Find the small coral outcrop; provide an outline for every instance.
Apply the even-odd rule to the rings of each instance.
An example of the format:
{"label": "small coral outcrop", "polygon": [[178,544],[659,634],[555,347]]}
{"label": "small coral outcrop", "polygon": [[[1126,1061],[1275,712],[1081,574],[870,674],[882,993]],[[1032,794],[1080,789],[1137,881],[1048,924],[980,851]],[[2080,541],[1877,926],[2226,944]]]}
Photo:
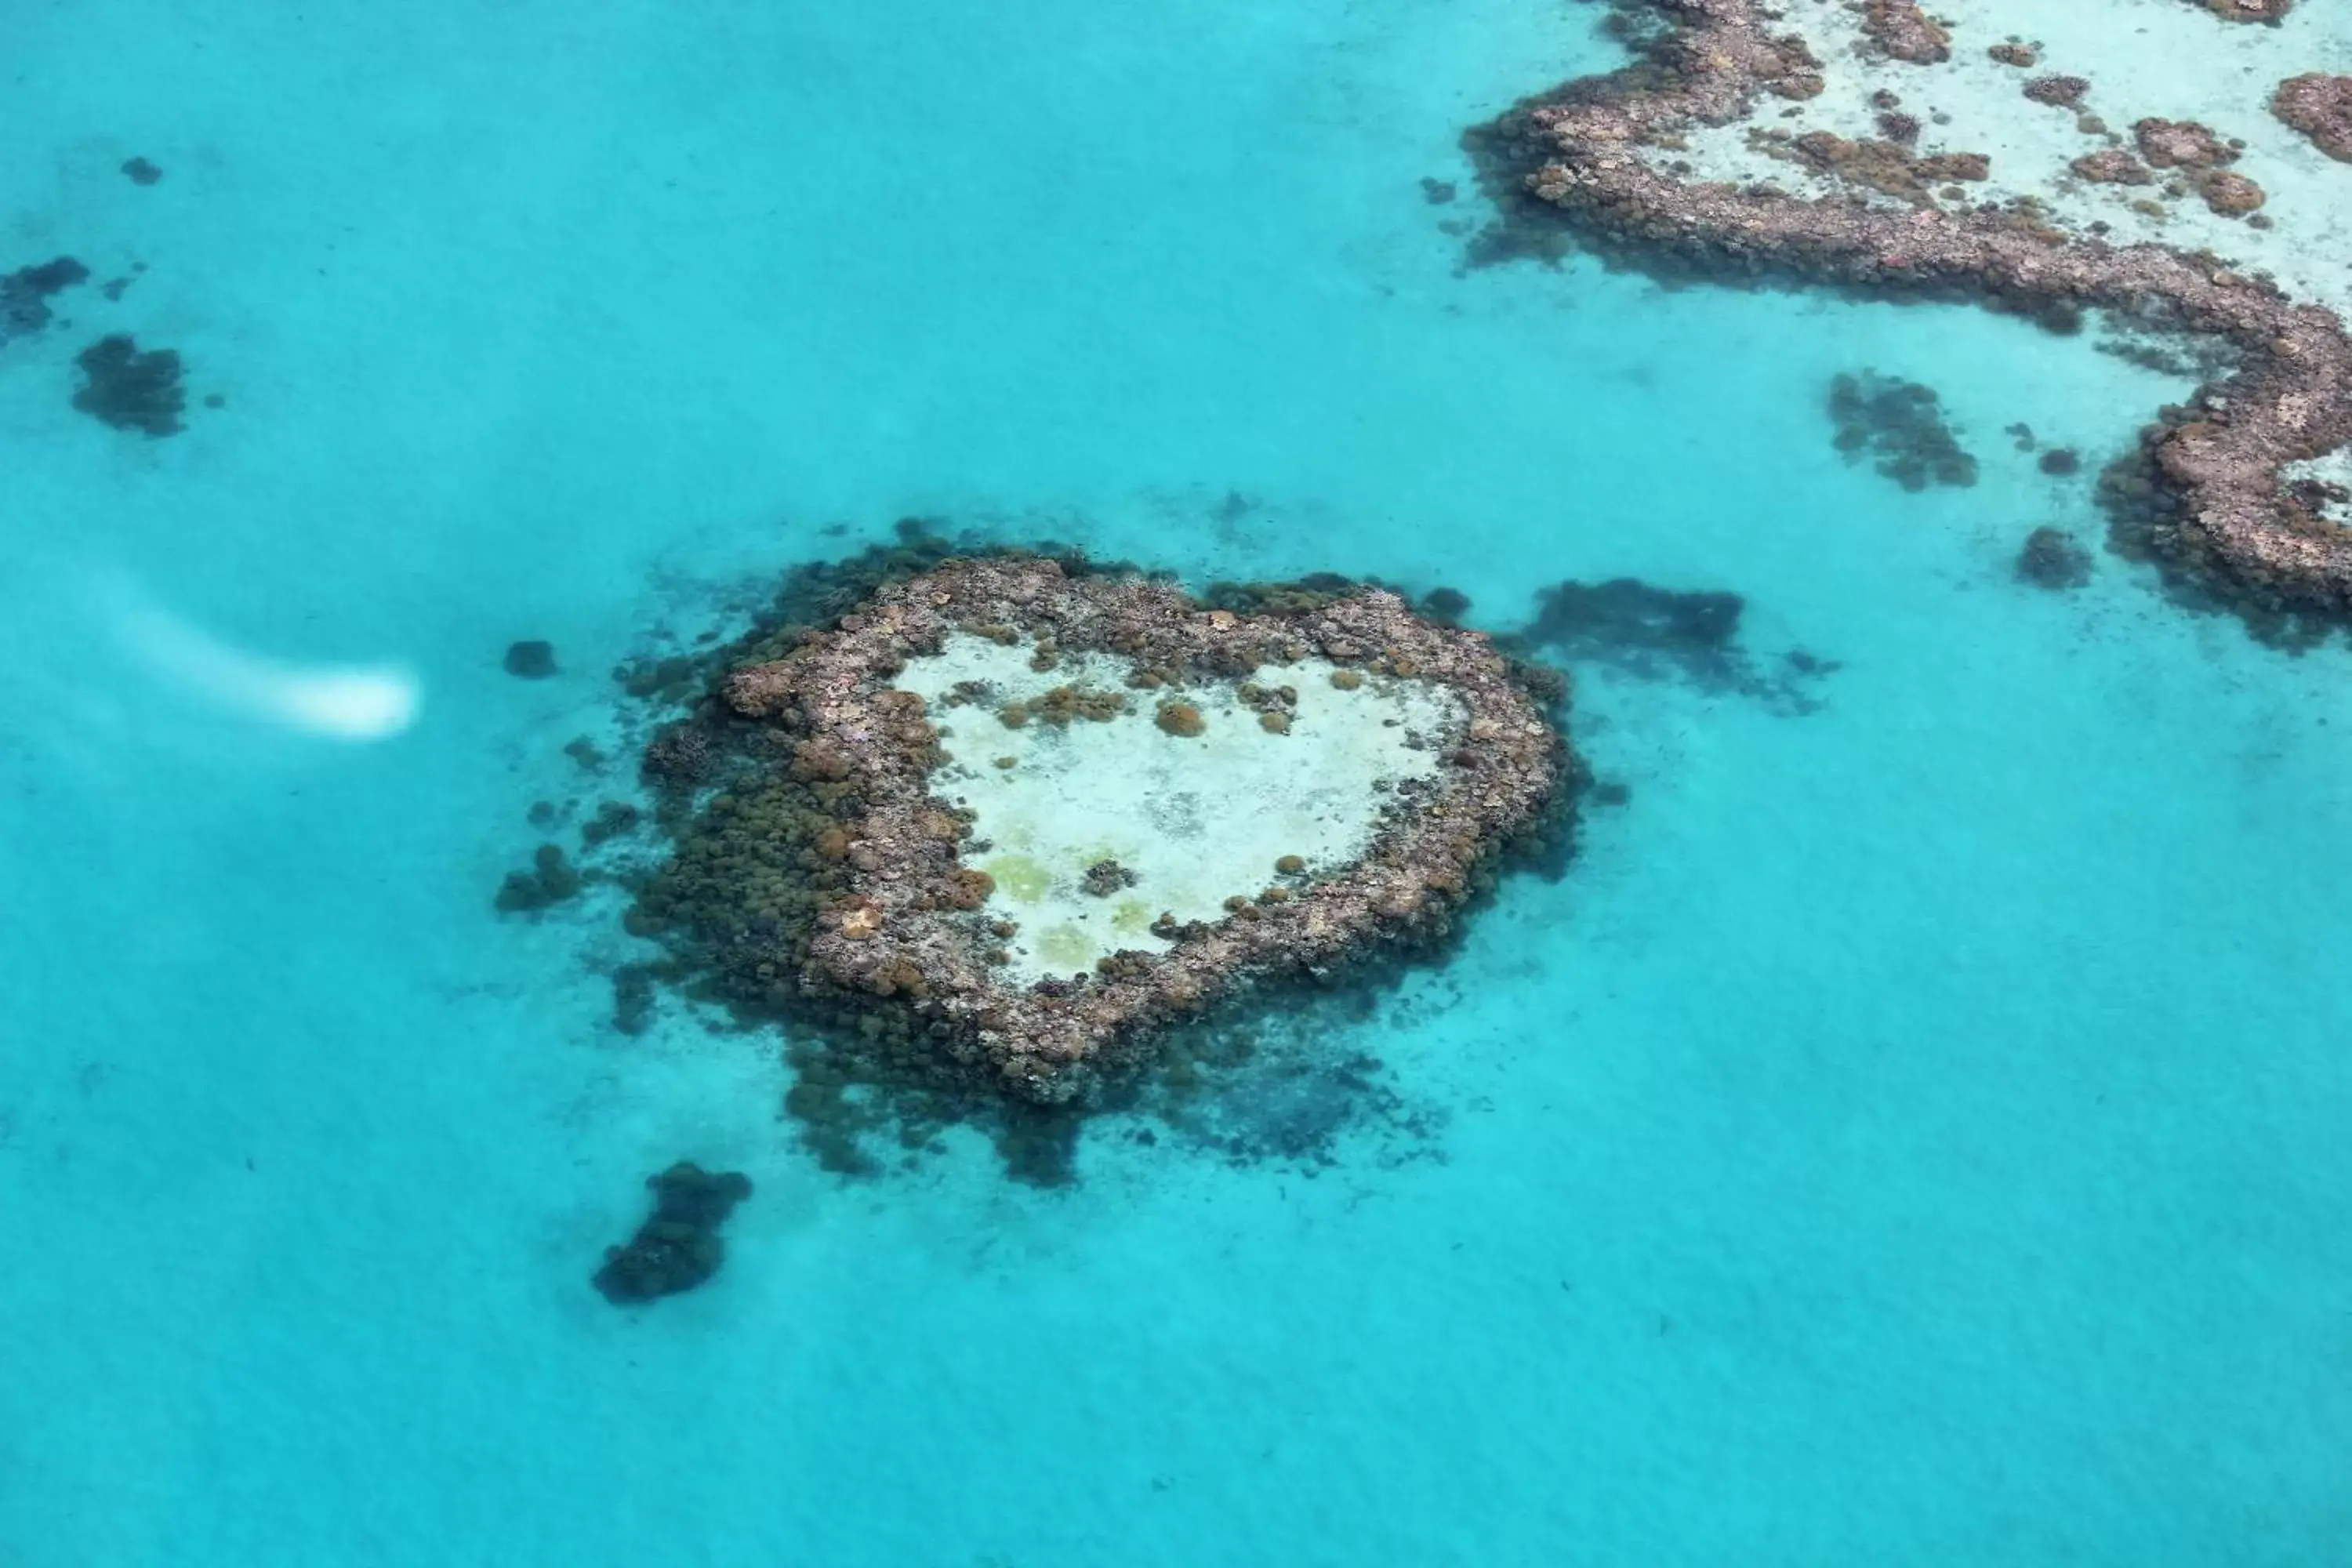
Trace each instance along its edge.
{"label": "small coral outcrop", "polygon": [[1916,0],[1864,0],[1863,31],[1871,47],[1887,57],[1920,65],[1941,63],[1949,58],[1950,34],[1923,11]]}
{"label": "small coral outcrop", "polygon": [[2051,525],[2035,529],[2026,539],[2016,563],[2015,573],[2018,579],[2046,589],[2060,590],[2078,587],[2089,582],[2094,562],[2088,550],[2068,533]]}
{"label": "small coral outcrop", "polygon": [[1205,722],[1198,708],[1190,703],[1171,699],[1159,702],[1155,714],[1155,724],[1162,731],[1171,736],[1181,738],[1198,737],[1205,731]]}
{"label": "small coral outcrop", "polygon": [[654,1209],[627,1244],[610,1247],[592,1282],[600,1293],[616,1305],[636,1304],[691,1289],[708,1281],[723,1264],[726,1250],[718,1231],[737,1205],[751,1195],[751,1183],[741,1173],[708,1173],[691,1162],[680,1162],[646,1180],[654,1195]]}
{"label": "small coral outcrop", "polygon": [[2276,24],[2286,16],[2293,8],[2295,0],[2191,0],[2224,21],[2246,23]]}
{"label": "small coral outcrop", "polygon": [[2272,112],[2282,121],[2305,135],[2331,158],[2352,163],[2352,76],[2311,72],[2282,81],[2272,99]]}

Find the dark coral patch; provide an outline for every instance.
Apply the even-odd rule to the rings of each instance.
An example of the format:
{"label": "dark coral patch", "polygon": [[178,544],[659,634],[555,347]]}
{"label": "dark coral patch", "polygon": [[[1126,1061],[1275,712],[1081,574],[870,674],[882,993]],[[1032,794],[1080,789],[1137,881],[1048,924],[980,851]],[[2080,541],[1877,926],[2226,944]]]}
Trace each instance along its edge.
{"label": "dark coral patch", "polygon": [[520,679],[538,679],[551,678],[559,672],[551,643],[542,640],[532,639],[514,642],[506,650],[502,663],[505,673]]}
{"label": "dark coral patch", "polygon": [[561,846],[544,843],[536,850],[531,868],[509,873],[495,897],[495,907],[500,913],[537,913],[577,896],[584,884],[581,872],[571,864]]}
{"label": "dark coral patch", "polygon": [[1819,706],[1804,688],[1838,669],[1838,662],[1793,649],[1784,659],[1785,670],[1768,674],[1759,669],[1738,639],[1746,603],[1739,595],[1725,591],[1665,589],[1630,577],[1592,584],[1570,579],[1539,592],[1538,615],[1506,644],[1542,649],[1571,665],[1597,665],[1640,680],[1681,680],[1706,690],[1727,691],[1759,699],[1783,713],[1807,713]]}
{"label": "dark coral patch", "polygon": [[1876,471],[1915,493],[1931,486],[1973,486],[1978,477],[1977,460],[1964,449],[1941,410],[1937,395],[1927,385],[1865,371],[1856,374],[1840,374],[1832,379],[1827,406],[1835,429],[1833,446],[1852,463],[1872,456]]}
{"label": "dark coral patch", "polygon": [[2045,526],[2035,529],[2028,537],[2016,562],[2015,574],[2020,580],[2046,589],[2063,590],[2082,586],[2089,581],[2093,568],[2093,556],[2074,536],[2054,527]]}
{"label": "dark coral patch", "polygon": [[73,406],[116,428],[137,430],[152,438],[173,435],[184,428],[181,416],[185,407],[181,355],[170,349],[141,351],[129,334],[110,334],[82,352],[76,359],[86,380],[72,399]]}
{"label": "dark coral patch", "polygon": [[738,1204],[749,1197],[752,1189],[749,1178],[739,1173],[708,1173],[691,1162],[680,1162],[646,1180],[655,1196],[654,1210],[626,1245],[611,1247],[592,1282],[601,1294],[616,1305],[641,1303],[693,1289],[708,1281],[724,1262],[725,1247],[718,1231]]}
{"label": "dark coral patch", "polygon": [[90,274],[87,267],[70,257],[59,257],[47,263],[24,268],[0,277],[0,345],[14,338],[38,331],[53,319],[49,298],[64,289],[85,282]]}

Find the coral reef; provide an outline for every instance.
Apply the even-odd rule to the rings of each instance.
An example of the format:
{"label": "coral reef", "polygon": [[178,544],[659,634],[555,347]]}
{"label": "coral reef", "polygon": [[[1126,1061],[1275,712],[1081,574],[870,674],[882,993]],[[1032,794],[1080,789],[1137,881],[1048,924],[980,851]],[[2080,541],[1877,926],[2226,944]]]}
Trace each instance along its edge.
{"label": "coral reef", "polygon": [[2015,573],[2019,579],[2044,588],[2059,590],[2079,587],[2089,581],[2094,564],[2090,552],[2070,534],[2051,525],[2036,528],[2026,539],[2016,563]]}
{"label": "coral reef", "polygon": [[1914,156],[1908,148],[1921,130],[1915,118],[1889,111],[1879,116],[1879,125],[1888,139],[1847,139],[1822,130],[1797,135],[1776,130],[1751,132],[1751,141],[1759,150],[1854,185],[1923,205],[1934,205],[1933,187],[1957,181],[1979,182],[1990,176],[1990,160],[1985,154],[1967,153]]}
{"label": "coral reef", "polygon": [[1727,691],[1760,700],[1780,713],[1803,714],[1819,707],[1806,688],[1839,668],[1838,664],[1794,648],[1784,657],[1785,673],[1765,674],[1738,644],[1738,632],[1746,603],[1739,595],[1719,591],[1675,591],[1625,577],[1593,584],[1570,579],[1539,592],[1538,616],[1506,645],[1546,651],[1573,666],[1594,665],[1642,680],[1676,679],[1710,691]]}
{"label": "coral reef", "polygon": [[708,1281],[724,1263],[725,1250],[719,1230],[737,1205],[751,1195],[751,1182],[740,1173],[708,1173],[693,1163],[682,1161],[646,1180],[654,1195],[653,1211],[625,1245],[610,1247],[591,1283],[614,1305],[638,1304],[694,1289]]}
{"label": "coral reef", "polygon": [[2265,194],[2258,184],[2246,176],[2227,171],[2212,171],[2203,174],[2196,183],[2196,189],[2210,210],[2227,216],[2242,216],[2261,207],[2266,199]]}
{"label": "coral reef", "polygon": [[26,267],[0,276],[0,346],[16,337],[37,332],[53,319],[49,300],[53,295],[85,282],[89,275],[87,266],[69,257],[59,257],[47,263]]}
{"label": "coral reef", "polygon": [[[1307,1000],[1387,978],[1449,946],[1461,914],[1512,864],[1557,869],[1570,845],[1579,764],[1560,736],[1561,678],[1413,615],[1402,600],[1337,576],[1284,584],[1219,584],[1197,604],[1167,584],[1070,555],[950,548],[917,524],[902,547],[796,571],[756,631],[691,661],[692,713],[660,728],[647,751],[667,858],[631,882],[628,930],[662,944],[664,957],[614,976],[616,1025],[644,1027],[656,984],[726,1006],[744,1025],[782,1022],[795,1081],[784,1109],[821,1165],[863,1174],[932,1148],[940,1127],[971,1121],[989,1131],[1016,1178],[1066,1181],[1079,1122],[1127,1104],[1156,1078],[1162,1043],[1198,1029],[1223,1030],[1296,992]],[[991,968],[1017,922],[972,902],[975,844],[967,815],[930,794],[947,710],[890,687],[891,673],[939,638],[1014,624],[1052,630],[1066,659],[1115,658],[1166,684],[1255,681],[1278,700],[1268,668],[1318,653],[1374,681],[1428,679],[1464,697],[1464,722],[1425,784],[1384,796],[1370,847],[1354,862],[1277,874],[1244,915],[1150,925],[1164,949],[1118,952],[1091,974],[1010,987]],[[693,736],[696,788],[669,788],[669,763]],[[1001,853],[989,860],[999,879],[1031,875]]]}
{"label": "coral reef", "polygon": [[142,186],[152,185],[163,177],[163,169],[143,156],[134,156],[121,164],[121,172],[135,184]]}
{"label": "coral reef", "polygon": [[509,647],[503,658],[502,666],[507,674],[521,679],[541,680],[553,676],[559,672],[552,645],[547,641],[532,639],[515,642]]}
{"label": "coral reef", "polygon": [[[1271,1164],[1311,1174],[1338,1165],[1342,1138],[1356,1129],[1370,1133],[1372,1160],[1384,1167],[1443,1156],[1437,1142],[1447,1117],[1441,1107],[1412,1102],[1400,1093],[1382,1060],[1348,1044],[1363,1037],[1345,1026],[1368,1013],[1369,995],[1297,997],[1278,1011],[1179,1030],[1164,1044],[1162,1069],[1139,1088],[1133,1108],[1156,1119],[1173,1142],[1234,1167]],[[1140,1141],[1158,1141],[1147,1128]]]}
{"label": "coral reef", "polygon": [[1205,722],[1198,708],[1192,704],[1172,699],[1161,700],[1157,706],[1154,722],[1159,729],[1169,735],[1182,738],[1197,737],[1204,732]]}
{"label": "coral reef", "polygon": [[2054,107],[2078,108],[2092,86],[2086,79],[2064,74],[2052,74],[2031,79],[2022,87],[2023,95],[2031,100]]}
{"label": "coral reef", "polygon": [[2069,167],[2077,177],[2093,183],[2147,186],[2155,182],[2155,175],[2133,153],[2120,148],[2110,148],[2074,158]]}
{"label": "coral reef", "polygon": [[1108,897],[1136,883],[1136,875],[1113,858],[1105,858],[1088,867],[1084,877],[1084,889],[1090,897]]}
{"label": "coral reef", "polygon": [[2221,19],[2235,22],[2276,24],[2292,11],[2294,0],[2190,0]]}
{"label": "coral reef", "polygon": [[601,804],[594,816],[581,827],[581,836],[584,847],[593,848],[613,838],[634,831],[642,821],[642,811],[633,804],[617,801],[606,801]]}
{"label": "coral reef", "polygon": [[[759,944],[770,972],[797,995],[826,997],[854,1018],[892,1016],[924,1040],[923,1049],[1039,1102],[1061,1101],[1083,1091],[1097,1057],[1129,1057],[1162,1027],[1253,975],[1301,970],[1350,949],[1384,945],[1446,926],[1470,889],[1470,870],[1536,825],[1566,771],[1561,742],[1542,711],[1480,636],[1437,627],[1384,592],[1333,598],[1305,613],[1245,615],[1198,606],[1169,585],[1124,576],[1069,576],[1052,561],[1003,558],[958,561],[878,592],[828,635],[808,638],[786,656],[735,669],[721,688],[727,713],[771,736],[771,780],[802,786],[815,859],[838,873],[793,923],[770,916],[775,941]],[[1214,680],[1317,656],[1443,686],[1466,710],[1460,734],[1440,741],[1451,767],[1430,781],[1400,780],[1370,848],[1357,864],[1330,871],[1306,898],[1188,928],[1166,953],[1127,953],[1093,981],[1008,989],[989,970],[984,934],[958,912],[959,848],[970,822],[929,789],[940,752],[921,700],[877,676],[941,647],[953,631],[1008,623],[1051,631],[1059,648],[1114,653],[1137,669]],[[735,885],[722,878],[715,892],[774,909],[763,878]],[[1154,721],[1171,734],[1193,732],[1179,708],[1171,699]],[[750,792],[729,790],[730,817]]]}
{"label": "coral reef", "polygon": [[633,963],[618,966],[611,976],[614,998],[613,1021],[617,1032],[633,1036],[642,1034],[650,1026],[656,1012],[657,990],[656,967],[648,964]]}
{"label": "coral reef", "polygon": [[[1502,218],[1474,249],[1473,260],[1553,255],[1570,242],[1666,279],[1834,289],[1863,298],[1973,302],[2070,327],[2094,308],[2137,330],[2226,341],[2236,368],[2143,432],[2143,449],[2112,467],[2102,487],[2114,549],[2158,566],[2176,596],[2236,612],[2258,636],[2301,641],[2352,618],[2352,534],[2312,512],[2281,479],[2284,465],[2322,456],[2352,441],[2352,338],[2334,314],[2208,256],[2153,243],[2121,245],[2061,228],[2031,205],[1953,210],[1798,195],[1767,185],[1690,182],[1643,151],[1671,147],[1685,130],[1743,121],[1810,59],[1802,41],[1778,35],[1760,0],[1614,0],[1638,54],[1633,65],[1526,101],[1465,139]],[[2042,102],[2078,104],[2088,84],[2041,77],[2026,89]],[[2223,184],[2210,199],[2238,207],[2252,194]]]}
{"label": "coral reef", "polygon": [[2272,99],[2272,111],[2281,121],[2305,136],[2326,155],[2338,161],[2352,162],[2352,76],[2310,72],[2281,82]]}
{"label": "coral reef", "polygon": [[2133,127],[2134,139],[2147,164],[2158,168],[2208,169],[2235,162],[2240,153],[2205,125],[2193,121],[2175,121],[2151,117],[2137,121]]}
{"label": "coral reef", "polygon": [[173,349],[141,351],[129,334],[110,334],[83,351],[77,358],[85,384],[72,397],[72,406],[114,427],[138,430],[152,438],[173,435],[184,428],[181,416],[185,405],[180,356]]}
{"label": "coral reef", "polygon": [[[1097,1124],[1140,1144],[1155,1139],[1128,1117],[1154,1117],[1162,1137],[1210,1157],[1292,1163],[1310,1171],[1339,1157],[1382,1162],[1433,1157],[1440,1117],[1402,1099],[1345,1028],[1412,971],[1446,963],[1474,910],[1518,870],[1554,879],[1566,872],[1587,780],[1564,735],[1568,683],[1559,671],[1484,645],[1548,726],[1554,785],[1535,815],[1459,866],[1460,893],[1441,864],[1424,908],[1293,967],[1283,955],[1240,967],[1183,1011],[1149,1018],[1063,1077],[1069,1098],[1044,1102],[941,1032],[922,968],[902,961],[876,963],[864,991],[800,979],[828,909],[871,943],[885,925],[854,910],[853,882],[877,865],[873,839],[853,831],[865,808],[859,779],[824,747],[803,752],[788,727],[742,716],[726,700],[731,678],[842,632],[883,592],[966,556],[1029,563],[1073,581],[1136,582],[1141,570],[1046,542],[1022,549],[983,531],[946,538],[929,520],[907,519],[895,543],[793,567],[763,592],[737,588],[719,596],[717,614],[752,627],[730,640],[657,628],[648,650],[614,668],[619,736],[644,755],[650,798],[625,848],[599,837],[629,804],[606,800],[580,826],[583,846],[603,852],[579,883],[616,882],[629,897],[621,925],[659,950],[622,963],[596,951],[585,962],[611,991],[613,1028],[628,1037],[654,1027],[666,993],[686,1004],[676,1018],[763,1034],[779,1025],[793,1084],[782,1110],[803,1148],[824,1170],[858,1177],[913,1166],[946,1150],[943,1129],[966,1125],[992,1142],[1011,1179],[1049,1186],[1076,1180],[1081,1131]],[[1241,684],[1277,706],[1298,686],[1303,708],[1337,714],[1318,695],[1327,685],[1374,694],[1405,680],[1384,647],[1338,669],[1310,660],[1291,675],[1248,646],[1270,624],[1312,628],[1319,613],[1357,616],[1375,583],[1321,573],[1299,581],[1212,584],[1193,609],[1227,611],[1248,637],[1205,638],[1196,664],[1095,651],[1063,636],[1062,658],[1102,691],[1106,660],[1133,659],[1129,687],[1179,689],[1231,713]],[[1316,900],[1322,882],[1390,863],[1382,844],[1325,858],[1315,845],[1277,840],[1238,879],[1250,915],[1210,908],[1196,921],[1152,915],[1169,895],[1152,871],[1145,894],[1081,900],[1109,930],[1145,932],[1161,948],[1274,917],[1328,924],[1336,907]],[[1038,872],[967,832],[955,847],[996,873],[963,864],[928,890],[940,919],[959,922],[982,964],[1035,935],[992,897],[992,883],[1024,889]],[[981,742],[961,763],[948,757],[943,735],[912,751],[951,792],[991,766],[990,730],[1010,688],[965,689],[947,677],[923,721]],[[1150,953],[1116,952],[1096,972],[1036,985],[1038,999],[1090,997],[1105,985],[1150,982]],[[1431,790],[1471,786],[1456,746],[1430,752]],[[593,810],[579,798],[535,805],[530,820],[548,831]],[[1171,759],[1195,755],[1152,734],[1150,706],[1135,704],[1126,723]],[[1408,816],[1430,791],[1379,794],[1377,821]],[[1026,738],[1055,750],[1099,731],[1035,725]],[[583,736],[563,750],[593,774],[606,767],[602,749]],[[537,861],[516,879],[520,901],[543,908]],[[995,629],[1025,668],[1024,637],[1001,618]],[[1201,754],[1235,741],[1235,727],[1214,724]],[[870,679],[896,679],[886,658]]]}
{"label": "coral reef", "polygon": [[584,884],[581,873],[570,863],[562,847],[551,843],[541,845],[535,852],[531,868],[509,873],[495,897],[494,906],[500,913],[536,913],[577,896]]}
{"label": "coral reef", "polygon": [[1471,606],[1471,601],[1467,595],[1451,587],[1442,585],[1425,592],[1418,603],[1419,612],[1427,618],[1447,625],[1456,624]]}
{"label": "coral reef", "polygon": [[647,782],[667,789],[689,789],[708,780],[718,763],[708,731],[692,723],[679,723],[667,728],[647,746],[641,762],[641,774]]}
{"label": "coral reef", "polygon": [[1570,580],[1541,591],[1539,614],[1525,634],[1530,641],[1551,647],[1570,660],[1611,659],[1657,653],[1697,673],[1715,675],[1735,645],[1745,604],[1738,594],[1715,591],[1680,592],[1658,588],[1634,579],[1618,578],[1592,585]]}
{"label": "coral reef", "polygon": [[1978,481],[1978,461],[1963,448],[1942,414],[1937,394],[1927,386],[1865,370],[1857,374],[1843,374],[1833,377],[1826,406],[1836,429],[1834,446],[1852,462],[1872,455],[1876,471],[1914,493],[1934,485],[1967,487]]}
{"label": "coral reef", "polygon": [[1865,0],[1863,31],[1874,48],[1889,57],[1919,65],[1938,63],[1949,58],[1949,34],[1920,9],[1916,0]]}

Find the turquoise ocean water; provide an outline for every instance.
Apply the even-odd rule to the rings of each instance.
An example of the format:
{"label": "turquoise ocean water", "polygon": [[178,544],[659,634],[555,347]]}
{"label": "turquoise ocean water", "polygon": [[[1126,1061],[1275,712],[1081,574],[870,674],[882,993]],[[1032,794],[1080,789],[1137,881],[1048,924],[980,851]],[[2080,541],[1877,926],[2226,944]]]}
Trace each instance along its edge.
{"label": "turquoise ocean water", "polygon": [[[2111,556],[2074,596],[2019,587],[2009,563],[2037,523],[2098,533],[2087,478],[2047,479],[1999,432],[2017,420],[2100,461],[2183,384],[1982,314],[1659,288],[1583,263],[1458,272],[1450,221],[1481,216],[1455,137],[1517,96],[1614,61],[1587,7],[1517,0],[1263,0],[354,5],[68,0],[8,16],[0,272],[71,253],[94,271],[48,329],[0,350],[0,1565],[545,1564],[2336,1564],[2352,1563],[2351,660],[2340,646],[2293,659],[2176,608]],[[540,838],[524,808],[582,792],[564,742],[613,726],[616,661],[712,624],[762,574],[857,546],[909,511],[1063,538],[1207,579],[1338,570],[1468,593],[1475,624],[1511,628],[1563,577],[1741,593],[1757,668],[1797,647],[1839,668],[1804,684],[1811,712],[1686,680],[1580,670],[1578,742],[1631,800],[1594,813],[1567,878],[1513,881],[1451,966],[1414,977],[1328,1048],[1376,1054],[1426,1131],[1343,1134],[1333,1167],[1229,1163],[1097,1128],[1066,1189],[1011,1185],[976,1137],[905,1175],[851,1184],[817,1170],[776,1116],[788,1077],[771,1042],[709,1031],[674,1007],[644,1037],[614,1033],[604,966],[630,955],[609,901],[500,921],[489,894]],[[585,1280],[643,1213],[643,1175],[683,1155],[753,1176],[714,1284],[644,1310],[615,1310]],[[1865,364],[1934,384],[1985,465],[1979,486],[1909,495],[1831,449],[1824,384]],[[255,720],[255,662],[404,667],[421,704],[407,731],[362,743]],[[74,354],[108,331],[185,354],[189,429],[152,441],[73,411]],[[519,637],[552,640],[562,673],[518,681],[499,656]]]}

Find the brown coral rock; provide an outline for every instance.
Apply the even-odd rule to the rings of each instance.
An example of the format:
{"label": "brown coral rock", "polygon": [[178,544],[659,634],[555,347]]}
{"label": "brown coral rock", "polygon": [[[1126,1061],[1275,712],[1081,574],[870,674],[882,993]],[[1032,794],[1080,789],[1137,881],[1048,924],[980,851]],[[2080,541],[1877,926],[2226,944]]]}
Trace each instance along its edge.
{"label": "brown coral rock", "polygon": [[2022,89],[2024,96],[2034,101],[2056,107],[2076,108],[2090,89],[2091,83],[2084,78],[2065,75],[2048,75],[2029,79]]}
{"label": "brown coral rock", "polygon": [[1155,714],[1155,725],[1169,735],[1183,738],[1197,737],[1204,732],[1204,721],[1198,709],[1192,704],[1167,699],[1159,703]]}
{"label": "brown coral rock", "polygon": [[2068,167],[2080,178],[2095,183],[2134,185],[2146,185],[2153,183],[2153,176],[2135,154],[2121,149],[2109,149],[2075,158]]}
{"label": "brown coral rock", "polygon": [[1933,154],[1919,159],[1913,164],[1913,172],[1921,180],[1931,183],[1956,181],[1982,181],[1990,178],[1990,163],[1988,154],[1975,153]]}
{"label": "brown coral rock", "polygon": [[1888,57],[1921,65],[1940,63],[1949,59],[1949,34],[1922,11],[1916,0],[1867,0],[1864,12],[1863,31],[1875,50]]}
{"label": "brown coral rock", "polygon": [[2338,161],[2352,162],[2352,77],[2313,72],[2289,79],[2279,85],[2272,100],[2272,111],[2280,121],[2307,136],[2323,153]]}
{"label": "brown coral rock", "polygon": [[2180,167],[2195,170],[2208,169],[2235,162],[2239,153],[2209,128],[2197,121],[2176,121],[2152,117],[2137,121],[2133,127],[2134,139],[2147,163],[2157,168]]}
{"label": "brown coral rock", "polygon": [[2293,8],[2294,0],[2201,0],[2204,8],[2225,21],[2273,24],[2284,18]]}
{"label": "brown coral rock", "polygon": [[2209,208],[2218,214],[2234,216],[2252,212],[2263,205],[2267,198],[2259,184],[2245,176],[2223,171],[2214,171],[2202,176],[2196,188]]}

